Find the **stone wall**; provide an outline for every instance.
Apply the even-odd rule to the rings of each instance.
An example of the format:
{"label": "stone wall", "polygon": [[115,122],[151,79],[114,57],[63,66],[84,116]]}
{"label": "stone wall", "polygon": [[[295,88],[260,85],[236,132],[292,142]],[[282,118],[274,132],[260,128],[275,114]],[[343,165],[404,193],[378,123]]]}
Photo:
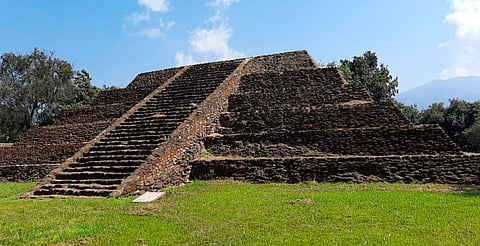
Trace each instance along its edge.
{"label": "stone wall", "polygon": [[16,145],[40,145],[44,145],[63,144],[74,143],[83,144],[94,138],[99,132],[109,126],[111,122],[105,121],[92,121],[94,122],[79,124],[70,124],[49,126],[38,128],[32,128],[30,129],[20,137]]}
{"label": "stone wall", "polygon": [[229,97],[228,112],[248,112],[253,109],[258,110],[286,110],[294,108],[299,108],[317,106],[328,104],[332,104],[345,103],[353,101],[371,101],[371,99],[363,86],[355,84],[343,84],[342,79],[338,71],[330,69],[308,69],[304,70],[287,71],[280,73],[274,73],[270,72],[266,73],[252,74],[243,77],[238,92]]}
{"label": "stone wall", "polygon": [[174,76],[177,72],[181,70],[181,66],[180,68],[176,68],[168,69],[158,71],[143,73],[139,74],[127,87],[123,89],[119,89],[103,91],[99,94],[95,100],[94,105],[103,104],[126,104],[132,106],[140,101],[152,92],[170,78]]}
{"label": "stone wall", "polygon": [[272,158],[238,159],[206,160],[197,161],[192,164],[191,180],[218,179],[234,179],[260,183],[275,182],[281,182],[290,183],[311,181],[324,182],[394,182],[417,183],[437,183],[471,185],[480,185],[480,156],[448,155],[436,155],[426,156],[415,155],[417,156],[386,156],[326,157],[304,158]]}
{"label": "stone wall", "polygon": [[220,129],[220,133],[244,133],[282,131],[292,131],[296,129],[309,130],[316,130],[336,128],[348,128],[371,127],[402,125],[407,125],[411,123],[391,101],[384,102],[373,102],[353,104],[333,104],[317,107],[313,106],[301,108],[267,109],[257,108],[243,112],[226,112],[221,115],[219,123],[224,128]]}
{"label": "stone wall", "polygon": [[309,52],[302,50],[304,51],[297,51],[281,53],[270,55],[260,56],[252,58],[246,66],[244,70],[245,74],[252,73],[267,72],[265,71],[279,72],[287,70],[294,70],[308,68],[314,68],[319,66],[316,62],[308,53]]}
{"label": "stone wall", "polygon": [[414,127],[409,126],[362,128],[332,129],[313,131],[276,132],[220,135],[214,135],[206,138],[204,144],[207,151],[216,156],[268,157],[307,156],[342,155],[390,155],[449,154],[460,154],[460,150],[448,137],[438,125],[423,125]]}
{"label": "stone wall", "polygon": [[59,164],[31,164],[27,165],[0,165],[0,182],[18,182],[33,181],[37,181],[45,177],[49,172],[55,168]]}
{"label": "stone wall", "polygon": [[103,104],[89,106],[80,108],[72,109],[61,112],[60,114],[56,119],[55,125],[75,124],[90,123],[90,122],[105,121],[113,122],[114,120],[118,118],[131,108],[130,104],[116,103],[118,104],[109,104],[101,105]]}
{"label": "stone wall", "polygon": [[67,144],[41,145],[21,145],[15,146],[8,148],[0,148],[0,166],[13,165],[21,165],[38,164],[49,163],[47,164],[57,163],[58,164],[69,157],[79,148],[84,144],[72,143]]}

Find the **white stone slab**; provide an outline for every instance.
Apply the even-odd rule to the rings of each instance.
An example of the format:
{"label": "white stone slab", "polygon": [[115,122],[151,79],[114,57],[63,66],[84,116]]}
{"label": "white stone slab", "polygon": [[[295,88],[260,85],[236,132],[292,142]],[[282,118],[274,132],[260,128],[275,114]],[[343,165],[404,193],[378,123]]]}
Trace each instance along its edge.
{"label": "white stone slab", "polygon": [[142,203],[151,202],[157,200],[161,198],[165,195],[165,192],[147,192],[145,193],[134,200],[131,202],[138,203]]}

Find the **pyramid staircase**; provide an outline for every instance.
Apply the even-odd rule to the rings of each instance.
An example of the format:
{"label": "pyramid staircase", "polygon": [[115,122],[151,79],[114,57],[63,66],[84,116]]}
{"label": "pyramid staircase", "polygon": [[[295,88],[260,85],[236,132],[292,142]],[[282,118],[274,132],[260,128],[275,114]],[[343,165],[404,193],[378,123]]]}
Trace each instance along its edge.
{"label": "pyramid staircase", "polygon": [[57,170],[54,171],[52,176],[29,193],[25,197],[50,197],[79,196],[90,197],[107,196],[119,188],[123,180],[129,176],[146,161],[149,155],[166,141],[170,134],[238,67],[242,60],[203,64],[184,68],[170,81],[163,84],[163,88],[157,89],[138,105],[128,112],[99,138],[73,162],[65,164]]}

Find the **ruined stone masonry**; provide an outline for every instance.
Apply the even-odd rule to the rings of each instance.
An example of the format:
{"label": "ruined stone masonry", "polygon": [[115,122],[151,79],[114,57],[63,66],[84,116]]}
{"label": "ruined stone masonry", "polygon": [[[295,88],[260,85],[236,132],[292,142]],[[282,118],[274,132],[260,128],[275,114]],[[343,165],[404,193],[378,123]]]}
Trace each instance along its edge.
{"label": "ruined stone masonry", "polygon": [[0,180],[41,180],[37,186],[23,197],[108,196],[123,196],[179,185],[195,179],[219,179],[230,178],[255,182],[366,182],[370,181],[467,184],[480,184],[480,156],[462,153],[437,124],[413,126],[392,102],[373,102],[363,86],[347,84],[336,69],[320,68],[305,50],[263,56],[194,65],[139,74],[126,88],[102,92],[91,106],[62,112],[54,125],[29,130],[12,145],[0,145]]}

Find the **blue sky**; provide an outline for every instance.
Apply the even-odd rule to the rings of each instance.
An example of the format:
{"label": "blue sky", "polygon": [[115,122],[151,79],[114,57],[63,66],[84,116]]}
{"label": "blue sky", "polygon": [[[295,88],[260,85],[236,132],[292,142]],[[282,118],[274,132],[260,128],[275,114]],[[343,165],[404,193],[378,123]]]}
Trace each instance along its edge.
{"label": "blue sky", "polygon": [[376,51],[381,62],[387,64],[392,74],[399,77],[401,92],[432,80],[459,76],[480,75],[480,0],[361,0],[281,0],[51,0],[2,0],[0,4],[2,12],[0,16],[0,53],[12,52],[20,54],[30,53],[35,46],[45,51],[54,51],[56,56],[72,63],[76,69],[87,69],[96,85],[112,85],[124,87],[140,72],[162,69],[184,64],[305,49],[319,62],[327,63],[333,60],[350,59],[368,50]]}

